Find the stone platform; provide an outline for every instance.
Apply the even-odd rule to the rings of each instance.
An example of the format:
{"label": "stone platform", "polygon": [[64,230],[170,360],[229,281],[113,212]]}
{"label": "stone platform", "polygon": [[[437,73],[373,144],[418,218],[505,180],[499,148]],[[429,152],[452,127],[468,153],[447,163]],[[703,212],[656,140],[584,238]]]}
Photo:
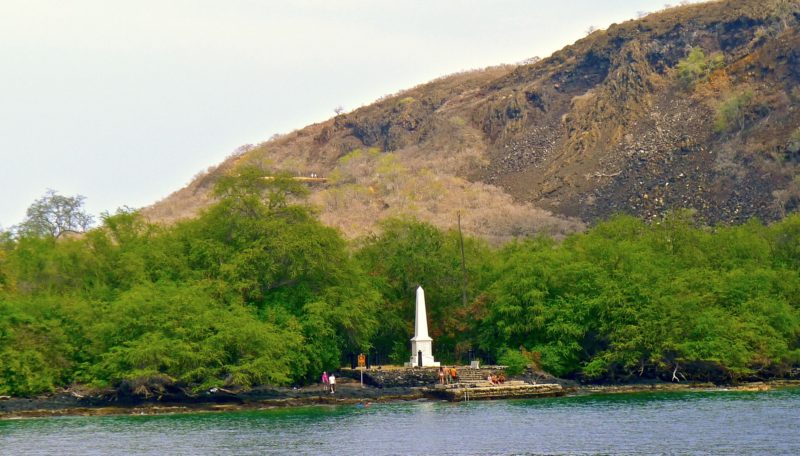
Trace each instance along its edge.
{"label": "stone platform", "polygon": [[563,396],[566,392],[559,384],[531,384],[519,381],[510,381],[498,385],[487,382],[468,385],[463,384],[449,385],[440,385],[427,389],[426,396],[447,400],[453,402],[476,400],[545,397]]}

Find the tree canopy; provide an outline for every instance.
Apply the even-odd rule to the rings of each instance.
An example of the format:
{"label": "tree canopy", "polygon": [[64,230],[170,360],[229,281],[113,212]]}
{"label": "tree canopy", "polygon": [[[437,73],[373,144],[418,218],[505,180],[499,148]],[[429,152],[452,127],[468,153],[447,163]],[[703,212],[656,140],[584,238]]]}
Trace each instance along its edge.
{"label": "tree canopy", "polygon": [[[414,315],[414,287],[425,287],[435,356],[446,362],[462,361],[469,350],[518,372],[529,364],[558,375],[590,381],[624,381],[637,378],[737,380],[781,375],[800,363],[800,214],[767,227],[755,220],[740,226],[700,227],[689,212],[676,212],[652,224],[621,215],[559,242],[546,237],[529,238],[494,249],[478,239],[465,238],[467,277],[465,305],[458,234],[415,220],[389,219],[377,234],[348,243],[337,231],[321,224],[312,209],[303,204],[303,190],[294,180],[249,167],[236,176],[220,180],[216,193],[220,201],[195,218],[167,226],[150,224],[136,211],[125,209],[103,216],[101,225],[78,236],[59,236],[66,231],[87,229],[86,219],[55,218],[56,231],[33,223],[13,235],[0,232],[0,394],[31,395],[76,383],[103,386],[164,381],[196,388],[301,384],[315,380],[320,371],[337,369],[352,352],[376,351],[398,363],[407,360]],[[31,214],[61,204],[54,194],[35,202]],[[74,210],[81,210],[82,197],[68,202]]]}
{"label": "tree canopy", "polygon": [[53,190],[48,190],[44,196],[34,202],[27,210],[25,219],[19,227],[20,232],[26,235],[49,236],[57,238],[66,233],[81,233],[85,231],[93,224],[94,220],[92,216],[84,211],[83,206],[86,197],[79,195],[72,197],[60,195]]}

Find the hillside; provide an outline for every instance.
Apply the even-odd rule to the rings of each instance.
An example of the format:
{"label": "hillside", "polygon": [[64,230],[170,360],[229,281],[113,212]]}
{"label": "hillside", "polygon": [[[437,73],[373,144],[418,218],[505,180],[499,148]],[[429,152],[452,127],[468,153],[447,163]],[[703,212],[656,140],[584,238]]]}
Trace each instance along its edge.
{"label": "hillside", "polygon": [[496,241],[539,232],[562,235],[620,211],[651,220],[676,207],[694,209],[699,219],[709,223],[738,223],[754,216],[771,222],[800,207],[800,29],[800,3],[796,0],[728,0],[672,8],[600,30],[542,60],[526,65],[497,67],[448,76],[379,100],[372,104],[243,150],[144,212],[152,219],[166,222],[192,215],[210,203],[209,190],[218,177],[245,163],[307,176],[312,173],[328,178],[327,183],[312,187],[311,203],[318,207],[323,221],[353,237],[370,232],[378,220],[395,215],[412,215],[447,229],[454,226],[460,210],[466,232]]}

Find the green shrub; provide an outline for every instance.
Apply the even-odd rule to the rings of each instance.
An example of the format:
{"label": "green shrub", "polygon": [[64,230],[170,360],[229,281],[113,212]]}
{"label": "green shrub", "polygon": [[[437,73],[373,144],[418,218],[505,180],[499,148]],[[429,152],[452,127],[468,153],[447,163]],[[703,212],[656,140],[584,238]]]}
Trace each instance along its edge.
{"label": "green shrub", "polygon": [[506,349],[500,356],[498,359],[499,364],[506,366],[506,372],[509,376],[520,375],[528,365],[528,359],[523,354],[516,350]]}
{"label": "green shrub", "polygon": [[598,356],[590,361],[583,367],[582,372],[586,380],[596,380],[602,377],[608,373],[609,367],[608,363],[603,356]]}
{"label": "green shrub", "polygon": [[791,153],[795,153],[800,152],[800,126],[790,135],[788,149]]}
{"label": "green shrub", "polygon": [[721,68],[724,64],[724,56],[720,53],[715,53],[707,57],[700,47],[691,48],[689,55],[678,63],[677,67],[678,73],[678,78],[683,86],[687,88],[693,87],[696,82],[705,80],[716,69]]}
{"label": "green shrub", "polygon": [[734,128],[743,129],[745,125],[748,112],[753,105],[754,95],[752,91],[748,90],[741,93],[734,94],[725,99],[718,107],[716,113],[714,126],[715,132],[721,133],[733,130]]}

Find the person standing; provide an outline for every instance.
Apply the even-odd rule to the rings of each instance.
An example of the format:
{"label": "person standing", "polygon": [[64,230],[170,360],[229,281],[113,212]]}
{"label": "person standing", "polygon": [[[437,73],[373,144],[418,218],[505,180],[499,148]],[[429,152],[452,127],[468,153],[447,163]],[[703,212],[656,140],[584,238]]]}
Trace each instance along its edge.
{"label": "person standing", "polygon": [[331,395],[335,393],[336,379],[334,373],[331,373],[328,378],[331,391]]}
{"label": "person standing", "polygon": [[325,392],[329,391],[330,387],[329,386],[329,377],[326,371],[324,371],[321,378],[322,384],[323,382],[323,387]]}
{"label": "person standing", "polygon": [[442,386],[443,385],[445,384],[444,371],[443,366],[442,368],[440,365],[438,374],[439,378],[439,382]]}

